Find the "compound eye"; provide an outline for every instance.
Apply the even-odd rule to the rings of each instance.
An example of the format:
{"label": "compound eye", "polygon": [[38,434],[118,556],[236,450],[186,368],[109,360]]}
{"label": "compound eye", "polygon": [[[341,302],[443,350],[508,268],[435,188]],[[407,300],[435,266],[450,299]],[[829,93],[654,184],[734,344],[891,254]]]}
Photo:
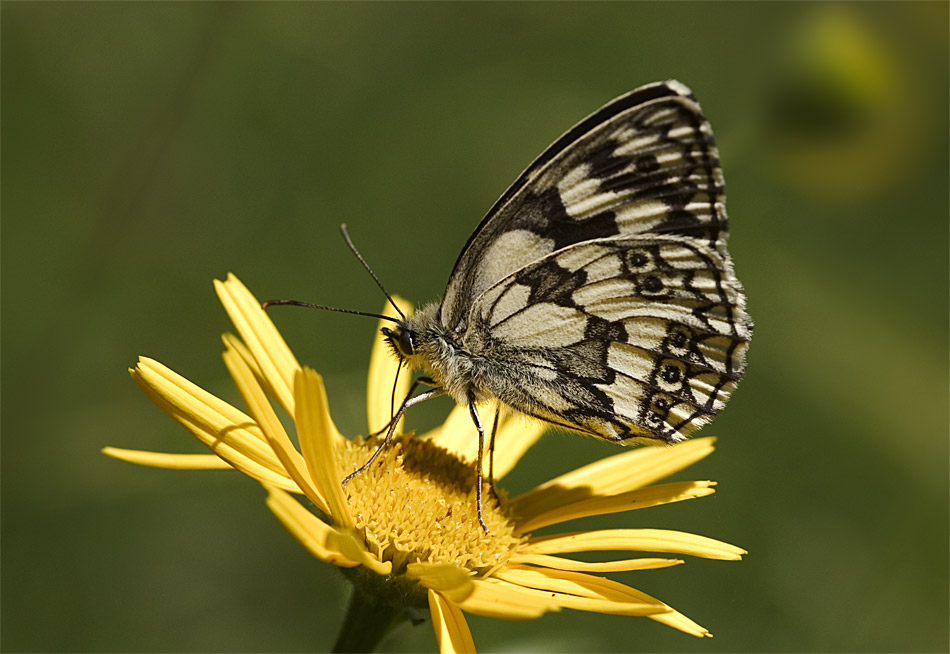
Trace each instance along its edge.
{"label": "compound eye", "polygon": [[397,344],[400,351],[406,356],[412,356],[415,352],[415,342],[414,333],[408,330],[402,329],[399,333]]}
{"label": "compound eye", "polygon": [[391,330],[383,327],[382,332],[391,345],[397,352],[400,356],[405,357],[415,354],[415,340],[414,333],[400,326],[395,330]]}

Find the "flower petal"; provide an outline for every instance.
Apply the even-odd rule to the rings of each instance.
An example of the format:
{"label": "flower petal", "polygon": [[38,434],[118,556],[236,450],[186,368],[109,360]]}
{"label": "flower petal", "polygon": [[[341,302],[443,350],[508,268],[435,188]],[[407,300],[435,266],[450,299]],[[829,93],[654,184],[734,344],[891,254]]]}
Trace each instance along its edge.
{"label": "flower petal", "polygon": [[[475,461],[477,454],[478,433],[472,421],[470,411],[467,406],[456,405],[440,428],[432,434],[433,442],[466,461]],[[494,407],[492,402],[476,403],[476,409],[483,418],[482,423],[491,425],[494,418]]]}
{"label": "flower petal", "polygon": [[[572,571],[533,568],[525,566],[509,566],[496,572],[495,577],[514,584],[543,591],[552,591],[557,594],[556,600],[564,607],[615,614],[630,615],[651,615],[669,611],[670,607],[641,592],[609,579]],[[588,602],[575,603],[572,598],[582,598],[596,601],[592,604]]]}
{"label": "flower petal", "polygon": [[[456,404],[450,412],[443,423],[432,429],[421,434],[417,434],[416,437],[422,440],[430,440],[439,446],[444,447],[440,440],[442,435],[446,430],[446,426],[449,421],[455,421],[460,419],[455,414],[466,416],[470,424],[471,420],[467,408]],[[457,424],[464,424],[460,422]]]}
{"label": "flower petal", "polygon": [[392,571],[392,561],[381,561],[370,554],[366,548],[364,541],[356,537],[353,533],[335,530],[327,538],[327,544],[341,552],[350,559],[358,562],[365,567],[380,575],[389,575]]}
{"label": "flower petal", "polygon": [[[524,454],[543,434],[548,427],[545,423],[517,413],[503,407],[495,440],[494,465],[493,470],[495,480],[500,479],[510,472]],[[436,443],[465,460],[472,461],[477,460],[477,431],[472,421],[468,407],[456,405],[442,425],[420,438],[430,438]],[[497,402],[489,401],[475,405],[486,429],[486,448],[490,446],[491,433]]]}
{"label": "flower petal", "polygon": [[348,557],[336,546],[330,537],[338,531],[327,524],[305,508],[289,494],[273,487],[267,487],[268,492],[267,505],[283,524],[288,531],[315,556],[321,560],[342,567],[355,567],[361,563]]}
{"label": "flower petal", "polygon": [[655,485],[607,497],[593,497],[556,508],[518,523],[518,533],[527,533],[549,525],[562,523],[577,518],[620,512],[681,501],[705,496],[714,493],[714,481],[695,481]]}
{"label": "flower petal", "polygon": [[207,447],[238,470],[264,483],[272,483],[285,487],[290,480],[283,466],[265,440],[259,428],[249,416],[192,383],[155,360],[140,356],[138,365],[129,371],[136,384],[158,407],[193,434]]}
{"label": "flower petal", "polygon": [[[516,581],[511,582],[524,584],[549,593],[553,591],[563,607],[609,614],[628,615],[644,615],[654,620],[698,637],[712,636],[707,630],[662,602],[643,592],[612,580],[568,571],[521,569],[514,567],[505,571],[506,576]],[[644,613],[643,607],[649,607],[652,612]]]}
{"label": "flower petal", "polygon": [[535,619],[547,612],[560,611],[560,605],[551,599],[550,594],[492,578],[473,580],[474,589],[471,595],[463,601],[457,603],[462,610],[478,615],[507,619]]}
{"label": "flower petal", "polygon": [[[269,379],[262,373],[255,358],[240,339],[231,334],[226,333],[221,336],[227,350],[233,351],[242,358],[268,396],[273,398],[277,397]],[[328,433],[335,442],[344,438],[337,428],[330,415],[328,406],[326,406],[326,414],[324,420],[324,433]]]}
{"label": "flower petal", "polygon": [[348,529],[353,528],[355,524],[353,516],[342,490],[340,474],[336,464],[335,445],[335,430],[329,417],[328,404],[321,376],[308,366],[297,371],[294,381],[294,395],[296,402],[296,410],[295,421],[300,445],[310,476],[325,499],[330,510],[329,512],[338,525]]}
{"label": "flower petal", "polygon": [[240,281],[237,277],[229,273],[226,282],[215,280],[215,288],[221,302],[240,335],[257,362],[261,373],[269,381],[269,385],[280,403],[288,413],[293,414],[294,402],[292,393],[294,373],[300,366],[273,323],[262,308],[260,303]]}
{"label": "flower petal", "polygon": [[214,454],[178,454],[125,449],[109,447],[103,447],[101,452],[110,457],[128,462],[152,467],[187,470],[219,470],[223,469],[234,470],[230,464]]}
{"label": "flower petal", "polygon": [[[380,330],[390,322],[380,320],[371,351],[367,388],[368,434],[373,434],[387,426],[393,413],[399,408],[399,404],[407,396],[411,380],[411,370],[399,376],[395,389],[393,381],[401,367],[387,345]],[[397,295],[392,298],[407,317],[413,313],[412,305]],[[399,317],[394,308],[387,303],[382,315],[393,317]],[[402,432],[401,420],[395,431]]]}
{"label": "flower petal", "polygon": [[351,567],[362,565],[381,575],[391,574],[392,562],[382,562],[371,556],[361,542],[351,534],[343,532],[327,524],[305,508],[289,494],[273,487],[265,486],[268,491],[267,504],[288,530],[313,554],[321,560],[343,567]]}
{"label": "flower petal", "polygon": [[551,480],[512,500],[511,505],[515,513],[526,520],[565,505],[599,495],[613,495],[643,487],[685,468],[713,452],[715,438],[708,437],[689,440],[674,446],[643,447],[598,461]]}
{"label": "flower petal", "polygon": [[531,537],[529,543],[522,548],[522,552],[534,554],[554,554],[587,551],[628,550],[677,553],[712,559],[739,560],[747,551],[724,542],[684,532],[656,529],[612,529]]}
{"label": "flower petal", "polygon": [[672,610],[666,613],[648,616],[650,619],[693,636],[698,637],[713,637],[713,634],[708,630],[678,611]]}
{"label": "flower petal", "polygon": [[261,429],[269,444],[292,480],[297,484],[306,496],[323,512],[332,515],[328,502],[309,475],[303,457],[294,447],[262,389],[249,367],[237,353],[228,349],[223,356],[226,365],[249,411]]}
{"label": "flower petal", "polygon": [[453,564],[439,563],[414,562],[407,565],[407,576],[418,580],[424,586],[432,590],[437,591],[450,600],[457,603],[462,601],[472,594],[474,587],[472,580],[468,572]]}
{"label": "flower petal", "polygon": [[436,638],[440,649],[440,654],[471,653],[476,652],[475,645],[463,613],[456,605],[445,599],[438,593],[429,588],[428,595],[428,601]]}
{"label": "flower petal", "polygon": [[561,570],[589,572],[610,572],[655,569],[669,567],[685,563],[680,559],[673,559],[649,557],[644,557],[604,562],[588,562],[541,554],[515,554],[509,560],[511,564],[533,565]]}
{"label": "flower petal", "polygon": [[509,411],[504,411],[507,415],[500,426],[495,441],[494,464],[494,476],[496,480],[502,478],[509,473],[523,456],[537,441],[545,432],[549,426],[541,421]]}

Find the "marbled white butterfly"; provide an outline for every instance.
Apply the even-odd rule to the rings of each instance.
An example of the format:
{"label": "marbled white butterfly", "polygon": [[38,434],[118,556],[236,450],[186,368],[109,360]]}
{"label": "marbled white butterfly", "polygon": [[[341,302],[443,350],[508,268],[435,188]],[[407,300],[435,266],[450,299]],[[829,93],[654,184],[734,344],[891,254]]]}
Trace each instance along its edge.
{"label": "marbled white butterfly", "polygon": [[408,368],[423,371],[432,389],[407,399],[394,417],[381,448],[389,442],[398,419],[413,404],[445,393],[469,408],[479,436],[477,492],[481,517],[483,429],[475,404],[489,400],[563,428],[621,444],[681,441],[721,410],[744,371],[744,358],[752,327],[726,245],[727,229],[722,171],[710,126],[689,89],[675,80],[644,86],[617,98],[570,129],[538,157],[493,206],[467,242],[456,263],[443,298],[382,330],[395,355]]}

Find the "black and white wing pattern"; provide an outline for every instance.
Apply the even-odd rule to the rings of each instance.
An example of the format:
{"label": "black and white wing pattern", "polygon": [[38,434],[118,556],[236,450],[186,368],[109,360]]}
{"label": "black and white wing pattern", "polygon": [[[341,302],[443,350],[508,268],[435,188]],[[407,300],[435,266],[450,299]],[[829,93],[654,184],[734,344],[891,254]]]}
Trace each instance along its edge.
{"label": "black and white wing pattern", "polygon": [[[744,371],[744,359],[752,327],[726,246],[727,228],[723,177],[710,126],[688,88],[675,80],[644,86],[616,99],[572,128],[537,158],[496,203],[468,241],[458,259],[436,318],[454,347],[471,355],[473,370],[467,378],[479,399],[493,397],[517,410],[564,427],[614,442],[641,440],[681,441],[723,407]],[[437,364],[424,366],[447,388],[455,372]]]}

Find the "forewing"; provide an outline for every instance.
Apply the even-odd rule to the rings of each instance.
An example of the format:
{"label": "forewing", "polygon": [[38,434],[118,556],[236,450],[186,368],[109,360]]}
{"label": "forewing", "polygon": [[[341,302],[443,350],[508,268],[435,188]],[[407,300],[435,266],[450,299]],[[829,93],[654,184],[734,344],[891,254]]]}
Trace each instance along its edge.
{"label": "forewing", "polygon": [[673,80],[641,87],[613,101],[573,127],[539,156],[494,205],[464,247],[452,274],[440,310],[441,323],[456,330],[465,322],[473,299],[527,263],[591,239],[649,234],[674,234],[704,239],[723,251],[727,224],[723,201],[723,179],[710,127],[687,87]]}
{"label": "forewing", "polygon": [[744,370],[744,356],[751,329],[740,284],[734,277],[728,256],[704,238],[673,234],[604,238],[569,246],[526,266],[491,287],[472,304],[468,340],[480,333],[490,339],[490,357],[505,368],[491,378],[495,395],[521,412],[608,440],[624,442],[633,439],[681,440],[721,409]]}

